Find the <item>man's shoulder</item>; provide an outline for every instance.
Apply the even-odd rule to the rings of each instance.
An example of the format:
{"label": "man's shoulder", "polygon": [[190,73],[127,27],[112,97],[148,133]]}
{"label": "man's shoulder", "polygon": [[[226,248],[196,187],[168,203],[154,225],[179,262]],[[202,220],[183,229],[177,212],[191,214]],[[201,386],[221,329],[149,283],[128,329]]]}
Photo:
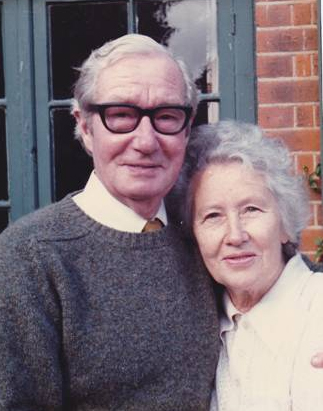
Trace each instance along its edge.
{"label": "man's shoulder", "polygon": [[8,244],[8,242],[20,240],[21,241],[34,239],[39,240],[45,240],[51,238],[75,235],[75,226],[73,223],[73,210],[74,214],[78,209],[70,195],[55,203],[46,206],[24,216],[20,218],[8,226],[0,235],[0,242],[4,242]]}

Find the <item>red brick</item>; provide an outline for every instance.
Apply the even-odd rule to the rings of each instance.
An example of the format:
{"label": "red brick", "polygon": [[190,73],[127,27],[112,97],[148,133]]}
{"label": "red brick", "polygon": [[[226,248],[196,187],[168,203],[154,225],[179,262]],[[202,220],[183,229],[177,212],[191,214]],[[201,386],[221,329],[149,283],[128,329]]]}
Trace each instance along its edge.
{"label": "red brick", "polygon": [[318,239],[323,238],[323,229],[305,229],[301,237],[301,244],[302,250],[311,251],[316,251],[317,246],[314,242]]}
{"label": "red brick", "polygon": [[265,52],[288,51],[298,51],[303,49],[303,29],[293,29],[279,29],[272,31],[266,30],[258,31],[257,36],[257,52]]}
{"label": "red brick", "polygon": [[307,77],[311,76],[312,68],[312,63],[311,56],[307,54],[303,55],[297,55],[294,57],[295,65],[295,73],[297,77]]}
{"label": "red brick", "polygon": [[312,70],[311,74],[314,76],[318,76],[318,53],[316,53],[311,55],[312,61]]}
{"label": "red brick", "polygon": [[281,128],[292,127],[294,124],[294,112],[293,107],[280,107],[274,106],[276,107],[259,107],[258,114],[258,120],[260,125],[264,128]]}
{"label": "red brick", "polygon": [[[321,106],[317,105],[313,107],[315,108],[314,109],[315,117],[314,115],[315,121],[315,126],[318,127],[320,126],[320,118],[321,114],[320,107]],[[323,147],[322,148],[323,150]]]}
{"label": "red brick", "polygon": [[304,29],[304,50],[310,51],[311,50],[317,51],[318,47],[318,33],[317,28],[307,28],[309,29]]}
{"label": "red brick", "polygon": [[315,206],[314,204],[310,204],[310,214],[308,222],[308,226],[315,226],[315,212],[316,214]]}
{"label": "red brick", "polygon": [[297,172],[305,175],[304,168],[305,165],[311,173],[311,170],[312,172],[314,166],[313,155],[311,154],[297,154]]}
{"label": "red brick", "polygon": [[319,163],[321,159],[320,154],[318,153],[316,154],[314,154],[315,160],[315,165]]}
{"label": "red brick", "polygon": [[291,77],[293,74],[293,65],[292,56],[288,56],[284,55],[280,56],[267,56],[261,55],[263,56],[258,56],[257,61],[257,73],[258,77]]}
{"label": "red brick", "polygon": [[312,3],[312,24],[316,24],[316,26],[318,22],[317,7],[317,3]]}
{"label": "red brick", "polygon": [[318,81],[314,80],[299,80],[295,81],[276,81],[266,82],[258,81],[258,95],[259,103],[272,103],[305,102],[314,102],[318,101],[319,97],[318,92]]}
{"label": "red brick", "polygon": [[309,127],[314,126],[314,106],[300,106],[296,108],[296,126],[299,127]]}
{"label": "red brick", "polygon": [[284,4],[282,5],[258,5],[256,8],[256,22],[257,26],[262,27],[273,27],[291,25],[291,6]]}
{"label": "red brick", "polygon": [[293,6],[293,21],[294,25],[306,25],[311,24],[311,4],[296,4],[294,5]]}
{"label": "red brick", "polygon": [[311,201],[321,201],[321,193],[313,190],[314,189],[309,188],[309,197]]}
{"label": "red brick", "polygon": [[296,51],[302,51],[317,50],[318,39],[317,38],[317,28],[288,28],[290,29],[262,30],[257,32],[257,52],[273,52]]}
{"label": "red brick", "polygon": [[270,130],[270,135],[274,137],[281,137],[285,142],[291,151],[320,151],[320,131],[317,129],[294,129],[292,130]]}
{"label": "red brick", "polygon": [[318,225],[323,226],[323,208],[322,204],[318,204],[317,207],[317,219]]}

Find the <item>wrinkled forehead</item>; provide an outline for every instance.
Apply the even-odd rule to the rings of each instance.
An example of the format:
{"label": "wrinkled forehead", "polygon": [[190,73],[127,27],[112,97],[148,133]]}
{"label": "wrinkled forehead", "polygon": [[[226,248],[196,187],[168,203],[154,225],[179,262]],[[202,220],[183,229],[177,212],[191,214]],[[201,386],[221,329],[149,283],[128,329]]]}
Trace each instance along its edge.
{"label": "wrinkled forehead", "polygon": [[122,69],[126,67],[130,68],[143,65],[149,65],[153,61],[160,61],[160,68],[165,68],[166,67],[169,71],[173,71],[177,75],[179,80],[184,84],[184,77],[181,69],[179,65],[176,60],[166,53],[153,51],[155,52],[135,53],[120,53],[111,55],[106,57],[98,66],[97,72],[99,76],[103,72],[107,72],[118,69]]}
{"label": "wrinkled forehead", "polygon": [[154,53],[152,54],[130,54],[119,58],[111,63],[103,65],[98,73],[96,78],[95,93],[97,96],[103,89],[110,94],[122,88],[122,95],[127,88],[129,95],[133,93],[135,88],[137,93],[139,87],[149,89],[158,94],[167,94],[167,101],[179,104],[186,102],[186,86],[182,72],[176,62],[166,54],[160,53]]}

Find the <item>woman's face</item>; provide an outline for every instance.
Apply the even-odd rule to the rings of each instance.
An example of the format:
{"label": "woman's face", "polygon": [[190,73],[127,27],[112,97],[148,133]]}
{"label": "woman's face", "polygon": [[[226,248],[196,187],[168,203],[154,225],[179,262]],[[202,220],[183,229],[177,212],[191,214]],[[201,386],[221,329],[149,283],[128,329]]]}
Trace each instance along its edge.
{"label": "woman's face", "polygon": [[282,246],[288,239],[283,229],[277,203],[273,195],[266,185],[264,177],[259,173],[236,161],[230,163],[210,165],[199,175],[195,177],[194,185],[193,230],[206,266],[215,280],[226,287],[233,302],[241,295],[245,295],[253,300],[254,305],[275,282],[283,270]]}

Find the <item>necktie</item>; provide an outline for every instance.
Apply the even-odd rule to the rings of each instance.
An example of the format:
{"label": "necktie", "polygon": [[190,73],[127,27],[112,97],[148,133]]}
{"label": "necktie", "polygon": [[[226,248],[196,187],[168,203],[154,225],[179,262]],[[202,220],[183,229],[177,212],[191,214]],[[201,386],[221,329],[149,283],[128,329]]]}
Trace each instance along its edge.
{"label": "necktie", "polygon": [[157,218],[155,218],[155,219],[147,221],[147,222],[144,227],[142,231],[143,232],[148,232],[158,230],[162,228],[163,228],[164,224]]}

